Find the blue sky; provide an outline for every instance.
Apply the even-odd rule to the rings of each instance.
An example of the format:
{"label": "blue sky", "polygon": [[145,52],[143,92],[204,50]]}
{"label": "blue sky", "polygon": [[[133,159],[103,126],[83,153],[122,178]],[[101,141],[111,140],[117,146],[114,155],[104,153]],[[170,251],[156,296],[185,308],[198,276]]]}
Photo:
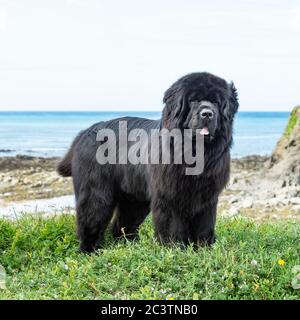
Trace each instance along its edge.
{"label": "blue sky", "polygon": [[235,82],[240,98],[241,110],[289,110],[300,101],[300,1],[288,1],[266,0],[237,1],[165,0],[140,1],[132,0],[120,1],[80,0],[0,0],[0,110],[161,110],[163,92],[178,78],[187,73],[197,71],[208,71]]}

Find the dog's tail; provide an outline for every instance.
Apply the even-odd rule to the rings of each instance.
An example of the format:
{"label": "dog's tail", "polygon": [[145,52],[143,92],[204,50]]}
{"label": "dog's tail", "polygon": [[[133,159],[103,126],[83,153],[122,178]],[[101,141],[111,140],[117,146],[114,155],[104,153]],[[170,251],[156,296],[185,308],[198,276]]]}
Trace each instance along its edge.
{"label": "dog's tail", "polygon": [[70,148],[62,160],[58,163],[57,168],[57,170],[58,174],[64,177],[68,177],[72,176],[72,161],[74,153],[74,149],[81,138],[84,132],[85,131],[83,131],[79,133],[79,134],[74,140]]}

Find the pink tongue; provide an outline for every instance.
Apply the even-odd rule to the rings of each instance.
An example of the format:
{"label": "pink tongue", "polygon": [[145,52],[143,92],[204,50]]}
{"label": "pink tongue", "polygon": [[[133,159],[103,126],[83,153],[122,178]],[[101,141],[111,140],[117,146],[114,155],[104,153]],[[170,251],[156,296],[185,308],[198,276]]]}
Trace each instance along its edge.
{"label": "pink tongue", "polygon": [[209,135],[209,131],[208,128],[205,127],[201,129],[200,134],[203,135]]}

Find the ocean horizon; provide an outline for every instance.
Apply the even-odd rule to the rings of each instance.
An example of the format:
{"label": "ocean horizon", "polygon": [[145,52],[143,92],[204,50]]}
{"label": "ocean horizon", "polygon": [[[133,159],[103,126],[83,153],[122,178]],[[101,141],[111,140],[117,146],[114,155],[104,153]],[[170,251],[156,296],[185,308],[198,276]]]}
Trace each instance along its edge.
{"label": "ocean horizon", "polygon": [[[161,115],[161,111],[0,111],[0,157],[7,156],[26,155],[40,157],[60,157],[66,152],[70,144],[78,132],[97,122],[125,116],[134,116],[152,119],[159,119]],[[241,111],[236,115],[234,126],[234,143],[231,154],[233,158],[239,158],[250,155],[270,155],[280,137],[284,130],[288,120],[289,112],[255,111]]]}

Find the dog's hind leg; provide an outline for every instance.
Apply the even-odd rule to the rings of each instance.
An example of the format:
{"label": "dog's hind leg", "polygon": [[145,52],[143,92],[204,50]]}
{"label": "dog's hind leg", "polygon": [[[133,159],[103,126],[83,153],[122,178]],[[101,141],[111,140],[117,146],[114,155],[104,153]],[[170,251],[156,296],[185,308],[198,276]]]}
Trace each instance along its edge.
{"label": "dog's hind leg", "polygon": [[92,252],[99,248],[103,239],[104,233],[112,217],[115,204],[111,193],[107,191],[107,187],[104,191],[94,187],[86,186],[85,188],[81,188],[76,200],[77,222],[77,232],[80,242],[80,250],[84,252]]}
{"label": "dog's hind leg", "polygon": [[150,211],[149,203],[145,202],[131,202],[123,200],[118,203],[116,213],[112,223],[112,233],[115,238],[121,238],[124,236],[129,240],[133,240],[137,238],[138,234],[138,229],[148,215]]}

